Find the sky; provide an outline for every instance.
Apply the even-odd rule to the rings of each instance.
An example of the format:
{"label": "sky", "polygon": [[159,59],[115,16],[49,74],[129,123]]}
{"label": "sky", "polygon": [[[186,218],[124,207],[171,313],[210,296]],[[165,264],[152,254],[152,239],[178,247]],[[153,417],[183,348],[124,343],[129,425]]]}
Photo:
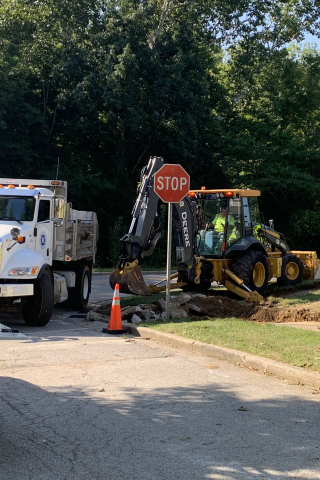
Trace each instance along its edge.
{"label": "sky", "polygon": [[314,43],[316,44],[318,49],[320,50],[320,40],[319,38],[308,33],[305,35],[305,39],[302,43],[301,41],[302,45],[303,45],[307,43],[311,43],[310,44]]}

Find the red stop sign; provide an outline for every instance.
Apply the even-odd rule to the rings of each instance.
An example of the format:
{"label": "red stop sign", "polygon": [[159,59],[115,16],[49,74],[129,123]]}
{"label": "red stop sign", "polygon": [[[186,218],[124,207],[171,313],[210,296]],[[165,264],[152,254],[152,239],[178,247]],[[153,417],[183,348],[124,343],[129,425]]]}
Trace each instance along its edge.
{"label": "red stop sign", "polygon": [[154,176],[154,189],[163,202],[171,202],[176,203],[181,201],[183,197],[187,194],[190,188],[190,177],[182,167],[181,165],[173,164],[164,164],[161,168]]}

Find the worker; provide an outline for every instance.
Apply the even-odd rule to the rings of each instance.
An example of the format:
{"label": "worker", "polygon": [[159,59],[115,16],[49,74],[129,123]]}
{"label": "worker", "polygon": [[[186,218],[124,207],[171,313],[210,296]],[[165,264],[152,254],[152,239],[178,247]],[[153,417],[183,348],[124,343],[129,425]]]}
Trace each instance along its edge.
{"label": "worker", "polygon": [[[216,214],[215,217],[211,223],[207,224],[207,228],[214,228],[214,231],[220,233],[220,232],[224,232],[226,219],[227,219],[227,209],[225,205],[221,207],[221,212],[220,214]],[[236,240],[237,238],[236,230],[235,221],[234,217],[232,215],[228,215],[228,236],[227,234],[228,241]]]}
{"label": "worker", "polygon": [[[207,224],[207,228],[210,228],[214,227],[215,232],[223,232],[225,227],[226,217],[226,213],[227,211],[226,206],[222,206],[220,214],[216,214],[215,217],[212,222]],[[235,226],[235,221],[232,215],[228,215],[228,222],[229,226]]]}
{"label": "worker", "polygon": [[263,243],[264,243],[264,238],[262,232],[262,227],[260,223],[253,223],[253,236]]}

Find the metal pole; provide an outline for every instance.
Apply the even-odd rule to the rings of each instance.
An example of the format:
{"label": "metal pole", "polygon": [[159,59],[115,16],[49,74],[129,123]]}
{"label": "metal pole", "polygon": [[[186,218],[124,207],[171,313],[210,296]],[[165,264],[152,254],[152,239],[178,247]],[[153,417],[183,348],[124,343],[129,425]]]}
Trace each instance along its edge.
{"label": "metal pole", "polygon": [[167,269],[166,278],[167,282],[166,289],[166,321],[170,320],[169,319],[169,315],[170,295],[170,288],[171,266],[171,255],[172,233],[172,204],[170,201],[168,204],[168,223],[167,244]]}

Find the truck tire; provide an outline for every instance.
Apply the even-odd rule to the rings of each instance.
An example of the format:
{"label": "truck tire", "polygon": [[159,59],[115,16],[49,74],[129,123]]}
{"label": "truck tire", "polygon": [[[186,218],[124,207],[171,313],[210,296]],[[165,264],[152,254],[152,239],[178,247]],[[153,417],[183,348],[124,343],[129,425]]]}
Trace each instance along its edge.
{"label": "truck tire", "polygon": [[268,265],[266,257],[262,252],[253,250],[249,250],[244,254],[236,258],[233,268],[233,272],[240,278],[244,281],[244,283],[251,291],[256,291],[263,296],[268,284]]}
{"label": "truck tire", "polygon": [[51,279],[43,273],[39,278],[34,281],[34,295],[27,300],[22,310],[22,315],[25,322],[29,326],[43,326],[47,324],[51,318],[54,306],[54,287]]}
{"label": "truck tire", "polygon": [[281,285],[293,285],[301,283],[303,276],[303,265],[300,259],[296,255],[292,254],[284,254],[282,257],[282,264],[281,277],[276,281]]}
{"label": "truck tire", "polygon": [[75,269],[76,277],[75,287],[69,289],[68,293],[69,295],[69,303],[70,307],[76,309],[81,310],[85,309],[88,303],[91,287],[91,271],[88,265],[84,264],[81,264]]}

